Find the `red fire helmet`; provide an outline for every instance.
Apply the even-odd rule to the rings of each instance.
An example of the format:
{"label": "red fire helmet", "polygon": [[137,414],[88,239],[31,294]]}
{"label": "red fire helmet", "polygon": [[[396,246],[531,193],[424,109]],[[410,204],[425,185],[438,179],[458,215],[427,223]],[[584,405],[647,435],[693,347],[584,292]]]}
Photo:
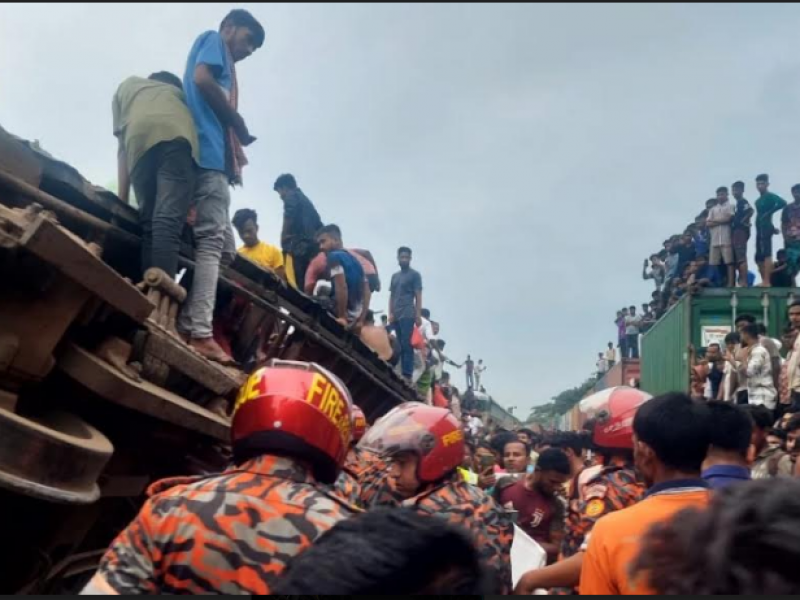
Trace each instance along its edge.
{"label": "red fire helmet", "polygon": [[352,433],[352,442],[355,443],[361,440],[367,430],[367,421],[363,410],[358,406],[354,404],[352,407],[352,416],[353,420]]}
{"label": "red fire helmet", "polygon": [[359,447],[372,451],[386,458],[404,452],[411,452],[419,457],[417,476],[421,482],[431,483],[439,480],[457,468],[463,462],[465,444],[464,435],[455,416],[446,409],[430,406],[417,402],[407,402],[397,407],[374,424],[359,443]]}
{"label": "red fire helmet", "polygon": [[290,361],[271,361],[267,366],[253,373],[240,392],[235,405],[232,427],[232,441],[235,461],[239,464],[263,454],[276,453],[292,458],[302,459],[310,463],[318,480],[324,483],[333,483],[341,469],[351,442],[352,428],[352,401],[346,386],[334,375],[316,364]]}
{"label": "red fire helmet", "polygon": [[598,414],[594,430],[593,439],[594,444],[603,448],[633,449],[633,422],[636,412],[640,406],[653,396],[634,388],[622,386],[608,390],[607,404]]}

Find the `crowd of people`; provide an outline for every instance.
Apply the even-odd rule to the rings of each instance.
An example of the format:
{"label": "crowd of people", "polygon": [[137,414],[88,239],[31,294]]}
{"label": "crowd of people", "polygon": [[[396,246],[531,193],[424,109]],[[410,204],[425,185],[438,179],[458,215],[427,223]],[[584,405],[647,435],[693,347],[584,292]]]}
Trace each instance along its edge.
{"label": "crowd of people", "polygon": [[[800,489],[800,351],[797,333],[782,342],[793,350],[783,364],[755,320],[743,314],[725,345],[693,360],[693,397],[676,393],[653,398],[629,389],[580,432],[507,431],[485,422],[462,399],[443,367],[465,368],[467,391],[482,391],[483,361],[452,362],[422,299],[422,276],[411,267],[412,249],[401,246],[391,283],[389,309],[378,326],[370,303],[381,282],[370,251],[345,247],[341,227],[325,223],[291,174],[280,175],[273,186],[285,205],[280,249],[260,240],[257,211],[245,208],[229,218],[230,186],[241,183],[246,147],[256,141],[239,113],[236,65],[264,45],[264,27],[246,10],[233,10],[216,30],[200,34],[191,50],[183,81],[168,72],[124,81],[113,98],[114,132],[119,139],[119,195],[127,201],[132,182],[140,207],[143,238],[142,267],[177,276],[181,236],[188,221],[196,248],[193,280],[178,328],[195,350],[212,361],[234,365],[231,355],[215,337],[215,300],[220,268],[234,257],[233,224],[244,244],[239,253],[302,292],[325,300],[337,322],[356,333],[416,387],[426,402],[405,402],[370,425],[339,378],[313,363],[271,361],[250,376],[233,407],[231,468],[221,474],[156,482],[138,516],[113,542],[84,593],[339,594],[491,594],[512,592],[511,546],[516,535],[527,535],[543,548],[548,566],[523,574],[515,592],[527,595],[541,589],[570,594],[713,593],[798,593]],[[685,293],[716,285],[748,285],[747,247],[753,215],[762,285],[792,284],[800,265],[800,186],[793,187],[794,205],[768,192],[768,177],[759,175],[755,212],[744,198],[744,183],[733,184],[734,207],[723,187],[683,235],[670,238],[643,275],[655,281],[656,291],[641,315],[633,306],[618,313],[619,356],[612,343],[599,357],[598,372],[619,360],[639,357],[639,336]],[[785,249],[772,264],[773,215],[781,210]],[[800,331],[800,302],[789,309],[794,332]]]}
{"label": "crowd of people", "polygon": [[[750,287],[756,282],[749,270],[748,247],[754,228],[756,249],[755,259],[760,274],[762,287],[793,287],[800,268],[800,184],[792,186],[791,193],[794,200],[791,204],[770,191],[769,175],[761,174],[754,179],[759,196],[754,203],[755,209],[745,197],[745,182],[737,181],[731,187],[732,201],[727,187],[719,187],[714,198],[707,200],[704,208],[681,235],[675,235],[664,241],[662,250],[653,254],[643,267],[643,279],[653,279],[656,290],[653,296],[653,307],[656,314],[662,313],[679,300],[682,295],[707,287]],[[782,251],[774,252],[773,238],[782,233],[784,242]],[[774,216],[781,213],[781,229],[775,229]]]}
{"label": "crowd of people", "polygon": [[[750,269],[748,254],[750,239],[755,228],[756,260],[761,280],[760,287],[795,287],[800,267],[800,183],[791,187],[792,203],[769,191],[769,176],[761,173],[755,181],[759,196],[754,207],[745,197],[745,182],[737,181],[730,187],[718,187],[715,198],[707,199],[704,208],[686,228],[683,233],[674,235],[663,242],[663,248],[644,261],[642,279],[653,281],[655,287],[649,302],[643,304],[639,315],[635,305],[618,311],[614,322],[618,332],[617,344],[621,358],[639,359],[640,355],[640,336],[645,333],[673,306],[684,296],[706,288],[753,287],[757,277]],[[597,370],[601,375],[612,366],[607,355],[598,356]],[[780,233],[783,238],[783,247],[774,253],[773,238]],[[773,216],[781,213],[780,230],[775,228]]]}
{"label": "crowd of people", "polygon": [[[726,336],[723,349],[718,343],[711,343],[704,353],[696,352],[693,347],[689,347],[691,375],[691,393],[693,398],[703,400],[717,400],[745,405],[761,405],[771,411],[776,421],[786,414],[800,411],[800,302],[795,302],[788,308],[789,324],[781,340],[770,338],[764,325],[758,322],[754,316],[746,314],[739,315],[735,321],[736,331]],[[784,360],[781,355],[782,348],[788,350]]]}
{"label": "crowd of people", "polygon": [[[181,337],[202,356],[227,366],[236,366],[225,331],[224,316],[215,311],[220,270],[236,257],[234,227],[243,243],[237,254],[323,304],[343,327],[357,335],[382,358],[397,367],[402,376],[417,385],[421,395],[431,402],[437,385],[442,385],[444,363],[466,368],[468,389],[481,390],[482,360],[476,365],[470,356],[461,366],[445,357],[445,344],[422,299],[422,275],[411,267],[412,249],[402,246],[397,253],[399,269],[391,278],[389,310],[376,325],[371,296],[382,289],[377,263],[370,251],[345,244],[341,227],[326,222],[290,173],[279,176],[272,187],[283,203],[282,229],[279,247],[260,237],[258,212],[251,208],[240,209],[230,218],[230,186],[240,185],[247,160],[243,149],[256,141],[238,110],[238,83],[235,64],[251,56],[266,41],[263,27],[247,10],[231,10],[217,30],[200,34],[190,51],[183,80],[168,72],[157,72],[146,78],[130,77],[120,85],[113,98],[113,131],[119,142],[118,167],[120,199],[129,203],[131,186],[136,192],[142,232],[142,273],[155,267],[174,279],[178,275],[181,241],[187,233],[195,251],[188,297],[176,324]],[[266,331],[252,362],[260,363],[269,342]]]}
{"label": "crowd of people", "polygon": [[[793,565],[800,555],[795,531],[800,524],[800,412],[775,422],[767,407],[699,401],[679,392],[654,398],[634,389],[619,395],[580,432],[508,431],[475,423],[472,416],[461,423],[450,410],[413,401],[398,406],[370,426],[338,377],[316,365],[275,361],[252,376],[237,399],[232,429],[233,465],[222,475],[167,480],[154,484],[139,515],[114,541],[84,593],[203,593],[309,595],[330,594],[532,594],[548,589],[552,594],[627,595],[658,593],[800,593],[800,576]],[[518,535],[533,538],[546,556],[545,566],[512,577],[511,547]]]}

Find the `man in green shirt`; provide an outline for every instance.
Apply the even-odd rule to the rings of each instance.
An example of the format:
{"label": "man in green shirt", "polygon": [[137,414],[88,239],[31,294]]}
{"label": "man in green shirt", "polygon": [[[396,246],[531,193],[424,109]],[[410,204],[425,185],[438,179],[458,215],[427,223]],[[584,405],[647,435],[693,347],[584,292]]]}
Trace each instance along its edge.
{"label": "man in green shirt", "polygon": [[778,196],[768,191],[769,183],[769,175],[763,174],[756,177],[756,185],[761,197],[755,202],[757,215],[756,222],[756,261],[759,267],[762,280],[762,287],[769,287],[773,268],[772,249],[772,238],[777,232],[773,223],[773,215],[787,207],[787,202]]}
{"label": "man in green shirt", "polygon": [[118,165],[119,197],[128,204],[131,182],[135,190],[140,212],[140,222],[142,230],[142,272],[156,266],[173,278],[177,273],[181,234],[189,212],[194,192],[195,170],[199,149],[195,125],[186,103],[180,79],[171,73],[161,72],[152,75],[147,79],[132,76],[122,83],[115,94],[112,105],[114,134],[119,140]]}

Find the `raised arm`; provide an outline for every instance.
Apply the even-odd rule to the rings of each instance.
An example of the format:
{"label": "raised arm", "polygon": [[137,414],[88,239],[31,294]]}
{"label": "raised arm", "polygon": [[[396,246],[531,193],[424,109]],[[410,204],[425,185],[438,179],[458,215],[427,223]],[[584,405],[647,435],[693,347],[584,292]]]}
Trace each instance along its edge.
{"label": "raised arm", "polygon": [[256,138],[250,135],[243,118],[231,105],[222,88],[217,82],[210,65],[202,63],[195,67],[193,78],[195,84],[203,97],[222,124],[233,128],[242,145],[246,146],[254,142]]}

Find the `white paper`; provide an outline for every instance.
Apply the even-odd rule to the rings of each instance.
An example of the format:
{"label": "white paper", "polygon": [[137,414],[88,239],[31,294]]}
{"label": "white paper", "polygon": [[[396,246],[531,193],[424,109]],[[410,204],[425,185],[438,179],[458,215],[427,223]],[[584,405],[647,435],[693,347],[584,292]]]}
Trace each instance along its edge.
{"label": "white paper", "polygon": [[513,586],[516,587],[522,576],[528,571],[541,569],[546,565],[547,557],[546,551],[534,540],[520,528],[514,524],[514,537],[511,548],[510,555]]}

